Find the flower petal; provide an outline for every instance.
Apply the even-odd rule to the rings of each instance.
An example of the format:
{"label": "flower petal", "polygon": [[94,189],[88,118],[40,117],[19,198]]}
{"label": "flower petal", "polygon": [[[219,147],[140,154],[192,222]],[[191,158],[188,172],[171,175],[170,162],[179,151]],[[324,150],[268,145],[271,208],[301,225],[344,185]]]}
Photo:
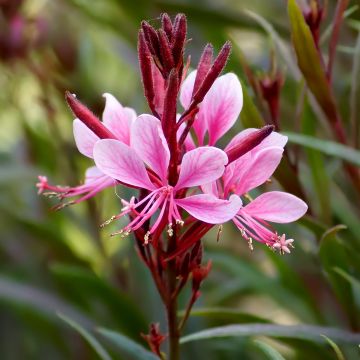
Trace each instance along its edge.
{"label": "flower petal", "polygon": [[90,158],[93,158],[93,151],[95,143],[99,140],[99,137],[88,128],[83,122],[76,118],[73,122],[73,131],[75,142],[80,153]]}
{"label": "flower petal", "polygon": [[113,95],[106,93],[102,95],[106,100],[105,108],[103,114],[103,120],[104,124],[117,138],[119,140],[128,145],[130,144],[130,130],[132,122],[136,119],[136,114],[134,110],[130,108],[124,108]]}
{"label": "flower petal", "polygon": [[247,214],[253,217],[277,223],[289,223],[297,220],[305,214],[308,208],[307,204],[304,201],[293,195],[285,192],[274,191],[265,193],[259,196],[243,208]]}
{"label": "flower petal", "polygon": [[117,140],[109,139],[104,139],[97,142],[94,148],[94,158],[96,165],[103,173],[128,185],[143,188],[154,191],[155,187],[150,180],[143,162],[136,153],[136,152],[127,145]]}
{"label": "flower petal", "polygon": [[176,189],[206,184],[219,178],[223,173],[228,160],[227,155],[220,149],[213,147],[200,147],[186,153],[183,157],[178,181],[176,185]]}
{"label": "flower petal", "polygon": [[180,96],[180,102],[184,109],[186,109],[189,107],[191,100],[193,90],[197,71],[195,70],[190,73],[186,78],[183,83],[181,87]]}
{"label": "flower petal", "polygon": [[269,147],[255,153],[249,161],[243,163],[243,157],[239,159],[244,165],[241,171],[236,172],[238,175],[236,180],[237,184],[236,192],[239,196],[249,191],[262,184],[271,177],[275,170],[279,164],[283,153],[283,149],[279,147]]}
{"label": "flower petal", "polygon": [[103,177],[109,177],[102,172],[95,166],[92,166],[87,169],[85,173],[85,181],[84,183],[86,184],[90,182],[94,181]]}
{"label": "flower petal", "polygon": [[213,85],[205,97],[200,110],[204,112],[209,135],[209,145],[214,145],[220,137],[226,133],[233,125],[239,116],[243,103],[243,97],[241,85],[236,75],[232,73],[228,73],[218,78]]}
{"label": "flower petal", "polygon": [[241,199],[237,195],[232,195],[229,200],[222,200],[212,195],[206,194],[197,194],[199,195],[190,196],[186,198],[182,199],[175,199],[176,204],[184,209],[191,215],[197,219],[211,224],[220,224],[230,220],[234,217],[241,207],[242,203]]}
{"label": "flower petal", "polygon": [[132,127],[131,136],[131,146],[145,163],[157,174],[160,176],[161,180],[165,183],[167,182],[167,174],[170,158],[170,152],[165,138],[162,129],[160,121],[152,115],[143,114],[136,119]]}

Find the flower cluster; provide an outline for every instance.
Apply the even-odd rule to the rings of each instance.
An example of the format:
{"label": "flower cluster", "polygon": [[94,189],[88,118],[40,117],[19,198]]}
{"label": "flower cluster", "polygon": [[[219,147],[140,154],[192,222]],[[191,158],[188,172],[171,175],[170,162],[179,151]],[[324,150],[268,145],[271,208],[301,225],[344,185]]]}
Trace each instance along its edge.
{"label": "flower cluster", "polygon": [[[93,160],[94,164],[87,170],[84,184],[76,187],[62,187],[50,185],[45,176],[40,176],[38,185],[39,193],[72,200],[58,204],[57,209],[86,200],[106,188],[118,185],[138,189],[138,195],[122,201],[122,211],[104,222],[102,226],[126,216],[130,219],[127,225],[114,234],[125,236],[134,233],[139,255],[150,270],[162,299],[168,310],[169,334],[171,338],[177,337],[193,304],[200,294],[199,290],[201,283],[210,271],[211,262],[205,266],[201,265],[202,257],[201,238],[216,224],[222,224],[231,220],[252,248],[252,240],[260,242],[281,253],[289,253],[293,240],[277,233],[269,223],[285,223],[297,220],[307,211],[307,205],[300,199],[288,193],[276,191],[267,192],[252,200],[249,192],[269,180],[279,163],[288,138],[274,131],[274,127],[269,125],[259,129],[246,129],[235,136],[222,150],[219,146],[219,140],[224,137],[237,121],[243,105],[242,89],[236,74],[230,73],[220,76],[230,54],[231,46],[227,42],[214,59],[213,47],[209,44],[205,47],[196,70],[187,74],[189,64],[184,65],[184,51],[186,43],[186,16],[178,14],[173,22],[163,13],[161,29],[156,30],[144,21],[139,32],[138,53],[144,91],[151,113],[138,115],[134,110],[123,106],[111,94],[104,94],[106,104],[101,121],[71,93],[66,93],[66,99],[76,118],[73,123],[75,141],[80,153]],[[174,301],[190,277],[192,281],[192,294],[186,314],[180,325],[176,326],[176,311],[174,319]],[[158,353],[162,337],[157,336],[159,332],[154,326],[148,338],[154,351]],[[179,114],[177,107],[178,97],[183,109]]]}

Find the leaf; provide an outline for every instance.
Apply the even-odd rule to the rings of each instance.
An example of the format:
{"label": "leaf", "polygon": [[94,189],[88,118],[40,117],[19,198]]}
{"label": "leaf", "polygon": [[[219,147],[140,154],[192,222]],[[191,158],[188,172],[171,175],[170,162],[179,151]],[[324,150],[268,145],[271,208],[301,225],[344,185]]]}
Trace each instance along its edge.
{"label": "leaf", "polygon": [[299,67],[306,81],[309,88],[317,100],[317,101],[331,123],[337,123],[339,116],[334,97],[331,91],[319,53],[316,47],[310,30],[306,22],[300,9],[295,0],[288,0],[288,11],[292,36],[292,39]]}
{"label": "leaf", "polygon": [[[307,157],[314,189],[314,193],[317,194],[317,203],[319,203],[319,208],[322,222],[330,223],[331,215],[331,197],[328,196],[330,186],[329,177],[326,170],[323,154],[316,150],[309,148],[305,148]],[[309,107],[307,99],[305,99],[302,121],[302,128],[304,135],[313,136],[316,134],[316,117]],[[315,206],[318,204],[314,204],[311,206]]]}
{"label": "leaf", "polygon": [[241,112],[240,118],[242,123],[245,128],[250,128],[252,127],[259,128],[265,125],[265,123],[260,114],[249,94],[248,90],[246,86],[242,86],[243,92],[243,108]]}
{"label": "leaf", "polygon": [[257,22],[270,36],[276,46],[279,53],[285,62],[290,71],[295,79],[299,79],[301,75],[298,69],[294,64],[294,60],[291,53],[271,23],[268,22],[265,18],[254,12],[250,10],[243,10],[243,12]]}
{"label": "leaf", "polygon": [[105,338],[111,343],[117,347],[121,352],[127,356],[126,358],[130,360],[130,359],[139,360],[158,360],[158,357],[137,343],[123,335],[117,332],[113,331],[104,328],[100,328],[96,330]]}
{"label": "leaf", "polygon": [[326,327],[311,325],[286,325],[264,324],[246,324],[242,325],[233,325],[218,327],[200,331],[183,337],[180,340],[181,345],[182,344],[194,341],[218,338],[233,337],[256,336],[266,336],[278,338],[284,338],[308,340],[318,343],[324,343],[325,341],[322,335],[325,335],[333,339],[338,342],[346,344],[358,344],[360,341],[360,334],[350,332],[346,330],[330,327]]}
{"label": "leaf", "polygon": [[104,348],[92,334],[86,330],[81,326],[63,314],[58,312],[58,316],[65,322],[78,332],[94,350],[102,360],[111,360],[110,356]]}
{"label": "leaf", "polygon": [[334,267],[333,270],[335,272],[338,274],[350,283],[353,287],[358,289],[359,291],[360,289],[360,281],[340,268],[338,267]]}
{"label": "leaf", "polygon": [[349,283],[332,270],[336,266],[344,271],[349,272],[349,263],[347,254],[345,250],[345,247],[340,240],[337,235],[339,231],[346,228],[344,225],[338,225],[328,230],[323,235],[320,244],[320,248],[319,252],[321,263],[327,275],[329,281],[336,295],[346,312],[349,320],[354,326],[357,320],[353,315],[356,311],[351,287]]}
{"label": "leaf", "polygon": [[330,345],[334,351],[336,355],[338,360],[345,360],[345,358],[337,344],[332,340],[328,337],[324,335],[322,335],[325,339]]}
{"label": "leaf", "polygon": [[360,96],[360,88],[359,84],[360,80],[360,31],[357,38],[353,60],[353,65],[351,77],[352,81],[351,80],[350,103],[350,122],[352,127],[353,137],[354,146],[358,146],[360,141],[359,137],[360,133],[360,128],[359,121],[360,123],[359,112],[359,108],[360,108],[358,100]]}
{"label": "leaf", "polygon": [[312,149],[320,151],[324,154],[338,158],[345,161],[356,165],[360,167],[360,152],[354,149],[338,143],[332,141],[319,139],[315,137],[311,136],[303,135],[290,132],[285,132],[282,134],[288,136],[290,142]]}
{"label": "leaf", "polygon": [[258,348],[264,353],[266,354],[268,359],[275,360],[285,360],[285,359],[278,351],[268,344],[262,341],[256,340],[255,339],[254,343],[256,346]]}
{"label": "leaf", "polygon": [[237,295],[241,292],[250,291],[268,296],[276,301],[283,307],[285,307],[307,321],[314,321],[318,316],[315,310],[305,301],[295,293],[281,284],[277,279],[268,277],[252,264],[236,256],[226,253],[212,252],[208,255],[212,260],[214,270],[220,270],[232,277],[222,284],[218,284],[213,294],[213,303],[217,298],[217,302],[222,302],[231,296]]}
{"label": "leaf", "polygon": [[[190,316],[193,317],[204,317],[212,319],[216,319],[225,320],[233,322],[240,322],[242,323],[247,322],[268,323],[269,320],[250,314],[242,312],[236,309],[231,309],[223,307],[212,307],[208,308],[196,308],[191,311]],[[184,311],[179,311],[177,316],[184,316]]]}
{"label": "leaf", "polygon": [[56,310],[69,315],[84,327],[90,327],[93,325],[92,321],[69,304],[52,294],[27,284],[22,284],[5,277],[0,277],[0,299],[1,299],[25,306],[31,308],[55,321],[56,319]]}
{"label": "leaf", "polygon": [[140,330],[146,327],[146,323],[138,308],[128,295],[111,286],[108,282],[90,271],[80,267],[61,264],[55,264],[51,266],[51,270],[65,285],[68,290],[70,296],[75,296],[84,302],[94,306],[91,308],[98,308],[100,303],[107,311],[106,312],[111,320],[123,331],[128,335],[132,337],[137,337]]}

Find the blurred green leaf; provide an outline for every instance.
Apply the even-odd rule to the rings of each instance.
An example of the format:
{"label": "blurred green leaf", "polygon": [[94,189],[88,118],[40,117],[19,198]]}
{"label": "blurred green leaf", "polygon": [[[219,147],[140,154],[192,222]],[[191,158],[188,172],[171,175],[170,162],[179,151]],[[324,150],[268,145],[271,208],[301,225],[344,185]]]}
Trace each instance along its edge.
{"label": "blurred green leaf", "polygon": [[360,289],[360,280],[347,273],[347,272],[342,269],[338,267],[334,267],[333,270],[335,272],[350,283],[353,287],[358,289],[359,291]]}
{"label": "blurred green leaf", "polygon": [[241,112],[240,118],[242,123],[245,128],[253,128],[251,127],[259,128],[265,125],[264,120],[263,120],[261,115],[256,107],[253,102],[249,94],[247,87],[244,85],[243,87],[242,85],[243,95],[243,108]]}
{"label": "blurred green leaf", "polygon": [[[225,253],[211,253],[209,257],[212,259],[214,270],[221,270],[233,276],[234,280],[229,280],[222,284],[218,284],[213,294],[213,302],[218,296],[218,301],[223,300],[225,296],[229,297],[230,294],[233,297],[246,290],[265,295],[270,297],[276,301],[282,306],[297,314],[308,321],[313,321],[318,317],[317,310],[312,308],[303,298],[294,293],[288,288],[282,285],[277,279],[268,277],[252,264],[237,256]],[[227,292],[227,284],[231,284],[230,292]]]}
{"label": "blurred green leaf", "polygon": [[309,88],[314,95],[322,109],[331,123],[334,123],[338,121],[339,117],[334,98],[321,61],[319,53],[316,47],[309,27],[306,23],[302,12],[296,2],[296,0],[288,0],[288,10],[291,28],[292,39],[299,67],[304,77]]}
{"label": "blurred green leaf", "polygon": [[132,340],[117,332],[102,328],[97,329],[97,331],[112,344],[115,345],[118,350],[125,355],[127,359],[140,360],[158,360],[158,357],[151,352],[147,350],[137,343]]}
{"label": "blurred green leaf", "polygon": [[[258,316],[242,312],[236,309],[231,309],[223,307],[211,307],[207,308],[196,308],[191,311],[190,316],[193,317],[203,317],[212,319],[225,320],[229,322],[246,323],[252,322],[263,323],[268,323],[269,320],[262,318]],[[179,311],[177,316],[184,316],[184,311]]]}
{"label": "blurred green leaf", "polygon": [[268,359],[273,360],[285,360],[285,359],[278,351],[268,344],[262,341],[256,340],[253,343],[255,344],[257,348],[258,348],[266,355]]}
{"label": "blurred green leaf", "polygon": [[347,227],[343,225],[338,225],[324,232],[321,240],[319,253],[321,262],[324,269],[336,295],[343,306],[348,316],[348,320],[353,324],[356,324],[357,320],[354,314],[356,311],[351,287],[349,283],[332,270],[335,266],[347,272],[349,271],[349,262],[345,247],[336,234]]}
{"label": "blurred green leaf", "polygon": [[52,272],[65,284],[67,289],[71,290],[69,296],[77,295],[84,302],[96,308],[101,304],[106,310],[110,319],[125,332],[130,336],[137,337],[140,331],[145,328],[147,325],[138,307],[131,300],[128,295],[120,291],[106,281],[90,271],[79,267],[60,264],[56,264],[51,267]]}
{"label": "blurred green leaf", "polygon": [[359,32],[355,48],[355,51],[353,59],[353,65],[351,77],[350,102],[349,107],[350,105],[350,123],[352,127],[353,136],[353,142],[357,147],[360,142],[360,127],[359,123],[360,119],[359,116],[360,104],[359,100],[360,94],[360,88],[359,84],[360,80],[360,30]]}
{"label": "blurred green leaf", "polygon": [[357,345],[360,341],[360,334],[354,333],[344,330],[335,328],[309,325],[285,325],[263,324],[246,324],[242,325],[232,325],[221,327],[217,327],[201,331],[182,337],[180,341],[183,344],[188,342],[209,339],[229,337],[248,336],[260,336],[258,335],[280,338],[302,339],[320,343],[324,343],[325,340],[322,335],[329,337],[340,343],[347,343]]}
{"label": "blurred green leaf", "polygon": [[[317,150],[307,147],[305,147],[314,187],[314,192],[318,195],[320,215],[321,220],[328,224],[331,219],[331,197],[328,196],[330,185],[329,177],[326,170],[323,154]],[[307,97],[305,100],[302,121],[302,130],[305,136],[316,136],[316,119],[315,115],[308,104]]]}
{"label": "blurred green leaf", "polygon": [[312,149],[317,150],[324,154],[338,158],[345,161],[356,165],[360,167],[360,152],[354,149],[349,147],[332,141],[319,139],[315,137],[289,132],[283,132],[284,135],[288,136],[290,142]]}
{"label": "blurred green leaf", "polygon": [[338,360],[346,360],[340,349],[336,343],[328,337],[324,335],[322,335],[326,340],[332,348],[334,351],[336,355]]}
{"label": "blurred green leaf", "polygon": [[110,356],[104,348],[92,334],[86,330],[81,326],[63,314],[58,312],[58,316],[65,322],[78,332],[94,350],[98,355],[100,359],[105,360],[111,360]]}
{"label": "blurred green leaf", "polygon": [[17,282],[9,278],[4,277],[0,277],[0,298],[7,301],[22,305],[23,306],[31,308],[47,317],[56,321],[56,312],[60,312],[68,314],[72,319],[86,327],[92,327],[92,321],[79,311],[72,306],[53,294],[49,293],[30,285]]}

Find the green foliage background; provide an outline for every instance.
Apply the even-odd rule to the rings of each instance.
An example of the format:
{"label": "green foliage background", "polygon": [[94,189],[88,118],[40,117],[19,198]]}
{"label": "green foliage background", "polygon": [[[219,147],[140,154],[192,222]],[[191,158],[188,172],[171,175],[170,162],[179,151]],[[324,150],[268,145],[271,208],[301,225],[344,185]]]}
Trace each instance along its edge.
{"label": "green foliage background", "polygon": [[[286,79],[281,96],[281,130],[289,134],[288,156],[298,165],[294,173],[285,162],[268,188],[284,189],[305,197],[310,209],[308,215],[295,224],[277,227],[296,240],[296,247],[291,255],[283,257],[256,243],[253,253],[232,225],[225,227],[220,242],[216,242],[216,229],[206,237],[206,257],[213,260],[213,269],[186,330],[190,334],[206,329],[233,324],[238,326],[220,329],[223,337],[210,332],[203,340],[190,342],[191,338],[183,338],[183,359],[358,359],[360,339],[355,334],[360,328],[360,216],[359,194],[344,169],[344,164],[360,165],[360,152],[349,146],[339,146],[331,124],[319,109],[328,90],[317,79],[315,59],[306,56],[299,71],[290,33],[295,29],[295,48],[308,55],[308,44],[301,35],[301,22],[293,6],[291,27],[285,0],[245,0],[241,1],[121,0],[27,0],[20,11],[29,22],[29,37],[36,19],[42,21],[44,39],[25,56],[0,62],[0,320],[0,359],[107,359],[152,359],[151,355],[130,340],[145,346],[138,333],[147,332],[149,321],[160,321],[163,331],[165,322],[161,304],[146,270],[137,257],[131,239],[109,238],[110,234],[119,224],[100,231],[98,224],[119,210],[119,200],[112,188],[95,200],[56,212],[49,211],[54,202],[37,196],[35,186],[37,174],[47,174],[51,182],[74,185],[82,181],[83,171],[91,163],[77,152],[72,135],[72,116],[65,104],[63,95],[66,88],[75,94],[100,116],[104,104],[101,93],[112,92],[124,105],[133,107],[140,113],[147,111],[141,85],[136,52],[137,31],[142,18],[156,25],[160,13],[166,11],[172,16],[182,11],[188,16],[190,41],[188,51],[195,66],[205,42],[212,42],[217,50],[229,38],[233,43],[233,52],[227,68],[239,76],[246,91],[244,110],[229,137],[245,127],[262,125],[270,114],[250,87],[243,70],[244,58],[254,74],[261,75],[268,71],[272,51]],[[333,75],[333,93],[346,130],[350,145],[357,142],[353,125],[359,122],[360,13],[357,0],[350,2],[340,35]],[[326,57],[336,1],[329,1],[327,16],[322,27],[322,50]],[[265,324],[322,326],[309,329],[252,327],[252,323]]]}

